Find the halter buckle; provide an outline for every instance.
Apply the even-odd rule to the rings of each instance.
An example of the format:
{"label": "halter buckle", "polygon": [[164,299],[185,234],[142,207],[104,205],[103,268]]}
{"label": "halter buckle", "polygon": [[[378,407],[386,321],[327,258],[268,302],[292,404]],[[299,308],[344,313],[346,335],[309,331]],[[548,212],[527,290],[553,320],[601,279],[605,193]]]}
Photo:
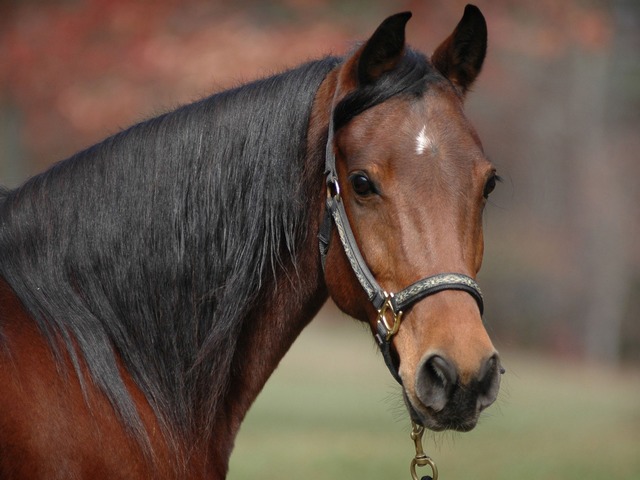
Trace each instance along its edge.
{"label": "halter buckle", "polygon": [[340,187],[338,182],[338,178],[334,175],[329,174],[326,179],[327,193],[327,200],[333,199],[339,202],[340,200]]}
{"label": "halter buckle", "polygon": [[[386,331],[386,341],[389,342],[392,337],[398,332],[400,325],[403,312],[399,311],[397,314],[395,311],[392,303],[393,293],[389,293],[385,291],[383,294],[385,299],[384,303],[378,312],[377,322],[385,327]],[[387,313],[390,313],[392,317],[392,323],[387,318]]]}

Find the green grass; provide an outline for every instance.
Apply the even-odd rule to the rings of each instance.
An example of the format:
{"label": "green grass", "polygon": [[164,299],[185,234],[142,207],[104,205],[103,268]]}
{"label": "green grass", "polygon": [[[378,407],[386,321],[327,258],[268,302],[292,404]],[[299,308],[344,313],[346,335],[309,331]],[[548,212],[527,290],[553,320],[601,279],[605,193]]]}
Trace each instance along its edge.
{"label": "green grass", "polygon": [[[398,387],[390,376],[367,331],[348,318],[330,322],[320,318],[315,320],[294,345],[254,405],[242,427],[231,459],[229,479],[329,480],[344,479],[390,480],[409,479],[408,466],[414,453],[409,434],[409,425]],[[542,479],[547,480],[640,480],[640,372],[611,370],[512,352],[502,352],[506,370],[498,402],[483,414],[480,424],[470,433],[427,433],[424,450],[437,462],[441,479],[512,480]]]}

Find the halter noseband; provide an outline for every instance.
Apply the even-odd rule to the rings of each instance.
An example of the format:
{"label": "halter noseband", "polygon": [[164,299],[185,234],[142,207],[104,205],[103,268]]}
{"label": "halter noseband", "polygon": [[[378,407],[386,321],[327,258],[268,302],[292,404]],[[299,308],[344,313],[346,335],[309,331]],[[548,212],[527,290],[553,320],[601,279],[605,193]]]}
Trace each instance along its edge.
{"label": "halter noseband", "polygon": [[467,275],[456,273],[443,273],[428,277],[418,281],[397,293],[389,293],[382,289],[367,266],[358,247],[347,217],[340,193],[334,148],[333,112],[331,112],[326,150],[325,167],[327,194],[324,219],[319,231],[319,246],[323,269],[328,252],[333,222],[336,226],[341,244],[355,275],[370,301],[378,312],[375,337],[388,368],[394,378],[402,385],[398,369],[391,352],[391,340],[399,329],[403,312],[413,304],[431,295],[446,290],[458,290],[467,292],[475,299],[482,316],[484,306],[482,293],[476,281]]}

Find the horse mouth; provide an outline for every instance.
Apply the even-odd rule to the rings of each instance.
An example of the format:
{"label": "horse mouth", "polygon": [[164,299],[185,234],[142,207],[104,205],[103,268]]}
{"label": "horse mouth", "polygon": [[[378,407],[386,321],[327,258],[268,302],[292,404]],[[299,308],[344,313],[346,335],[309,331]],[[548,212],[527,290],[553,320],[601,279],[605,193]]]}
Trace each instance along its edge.
{"label": "horse mouth", "polygon": [[481,410],[475,406],[476,402],[474,401],[472,406],[469,400],[462,402],[458,401],[451,405],[439,411],[430,408],[423,405],[415,406],[406,391],[403,391],[404,400],[411,419],[414,423],[432,431],[438,432],[450,430],[460,432],[467,432],[472,430],[477,424]]}

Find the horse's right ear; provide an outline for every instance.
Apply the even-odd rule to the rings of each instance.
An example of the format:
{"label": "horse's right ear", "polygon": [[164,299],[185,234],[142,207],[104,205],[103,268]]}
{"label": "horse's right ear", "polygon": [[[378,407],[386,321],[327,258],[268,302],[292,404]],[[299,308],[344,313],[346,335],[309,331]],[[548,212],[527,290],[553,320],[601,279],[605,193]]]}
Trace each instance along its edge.
{"label": "horse's right ear", "polygon": [[467,5],[462,18],[453,32],[436,50],[432,56],[431,60],[435,68],[453,83],[459,90],[463,96],[479,74],[485,57],[487,46],[487,28],[485,20],[479,9],[472,5]]}
{"label": "horse's right ear", "polygon": [[357,72],[358,85],[363,86],[373,83],[383,74],[388,71],[393,70],[400,60],[404,52],[405,44],[405,28],[406,24],[411,17],[411,12],[404,12],[392,16],[383,21],[363,47],[358,61]]}

